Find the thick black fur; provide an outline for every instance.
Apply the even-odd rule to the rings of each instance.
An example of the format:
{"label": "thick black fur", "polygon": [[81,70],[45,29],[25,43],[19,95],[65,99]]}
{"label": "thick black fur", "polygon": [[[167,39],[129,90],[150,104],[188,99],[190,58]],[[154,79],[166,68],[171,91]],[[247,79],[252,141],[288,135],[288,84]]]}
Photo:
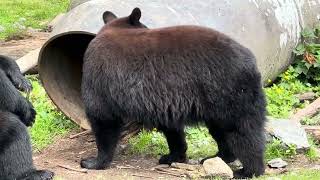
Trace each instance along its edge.
{"label": "thick black fur", "polygon": [[33,165],[32,156],[32,151],[29,137],[26,125],[30,127],[34,121],[36,113],[33,108],[32,104],[22,96],[16,87],[28,92],[32,89],[30,83],[21,73],[16,63],[11,59],[1,55],[0,64],[0,180],[48,180],[52,179],[54,173],[44,170],[36,170]]}
{"label": "thick black fur", "polygon": [[20,70],[15,61],[9,58],[6,59],[5,56],[1,56],[0,63],[0,96],[1,94],[0,103],[0,110],[6,112],[10,112],[18,116],[21,121],[27,126],[31,126],[34,121],[36,113],[33,108],[32,104],[24,97],[20,93],[17,89],[19,87],[24,91],[29,92],[32,88],[30,82],[21,74]]}
{"label": "thick black fur", "polygon": [[225,35],[212,29],[198,26],[180,26],[155,29],[149,29],[139,22],[141,11],[136,7],[128,17],[118,18],[110,12],[105,12],[103,18],[106,24],[91,42],[85,54],[83,69],[82,94],[87,114],[94,132],[98,149],[98,156],[82,160],[81,166],[90,169],[103,169],[110,165],[119,137],[121,129],[126,121],[133,120],[142,122],[146,127],[158,127],[165,135],[170,149],[170,153],[161,157],[158,163],[167,164],[174,162],[183,162],[187,160],[186,153],[187,147],[184,130],[184,125],[204,122],[213,137],[218,143],[219,151],[217,155],[227,162],[233,161],[237,158],[243,163],[243,170],[235,172],[235,177],[249,177],[262,175],[264,171],[264,161],[263,157],[265,146],[264,132],[265,114],[265,99],[261,84],[261,76],[257,68],[255,58],[251,51]]}
{"label": "thick black fur", "polygon": [[14,60],[9,57],[1,55],[0,56],[0,69],[1,69],[5,72],[7,76],[11,81],[16,88],[22,91],[26,92],[30,92],[32,89],[32,87],[30,82],[25,80],[24,76],[21,74],[19,66],[18,66]]}

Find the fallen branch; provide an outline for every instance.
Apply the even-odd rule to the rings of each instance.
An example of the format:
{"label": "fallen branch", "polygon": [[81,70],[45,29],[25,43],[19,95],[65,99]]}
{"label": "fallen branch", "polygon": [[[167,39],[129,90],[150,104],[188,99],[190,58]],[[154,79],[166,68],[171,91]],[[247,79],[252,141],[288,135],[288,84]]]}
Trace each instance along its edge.
{"label": "fallen branch", "polygon": [[69,138],[72,139],[76,138],[80,136],[89,134],[93,131],[89,130],[87,130],[82,132],[72,135],[71,134]]}
{"label": "fallen branch", "polygon": [[315,115],[316,113],[320,111],[320,98],[317,99],[310,104],[308,105],[304,108],[297,111],[290,119],[300,122],[303,119],[301,118],[307,117],[311,117]]}
{"label": "fallen branch", "polygon": [[131,175],[133,176],[146,178],[155,179],[153,177],[149,176],[140,175],[136,174]]}
{"label": "fallen branch", "polygon": [[57,166],[65,169],[77,172],[83,173],[87,173],[88,171],[85,169],[76,169],[65,165],[57,164]]}
{"label": "fallen branch", "polygon": [[169,170],[164,169],[162,168],[158,168],[156,167],[155,169],[157,173],[170,175],[178,177],[186,177],[186,175],[184,174],[180,174],[174,173]]}
{"label": "fallen branch", "polygon": [[138,170],[142,170],[142,169],[131,166],[116,166],[116,168],[121,169],[131,169]]}

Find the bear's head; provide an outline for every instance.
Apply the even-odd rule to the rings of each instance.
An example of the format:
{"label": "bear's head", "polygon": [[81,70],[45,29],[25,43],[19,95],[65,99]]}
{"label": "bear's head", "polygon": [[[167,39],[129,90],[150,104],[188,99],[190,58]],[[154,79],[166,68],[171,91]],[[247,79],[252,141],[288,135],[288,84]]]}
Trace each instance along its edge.
{"label": "bear's head", "polygon": [[125,17],[119,18],[111,12],[109,11],[104,12],[103,16],[103,20],[105,24],[107,27],[126,28],[147,28],[146,26],[139,21],[141,17],[141,12],[139,8],[134,8],[132,12],[129,16]]}

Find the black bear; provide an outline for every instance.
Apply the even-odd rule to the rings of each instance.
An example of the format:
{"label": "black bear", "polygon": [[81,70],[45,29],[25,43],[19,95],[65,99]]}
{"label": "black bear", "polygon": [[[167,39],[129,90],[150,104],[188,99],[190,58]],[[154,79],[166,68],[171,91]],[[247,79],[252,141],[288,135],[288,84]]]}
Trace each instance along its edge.
{"label": "black bear", "polygon": [[87,116],[95,135],[98,152],[98,156],[81,160],[81,166],[90,169],[102,169],[108,167],[112,160],[115,148],[119,139],[121,128],[126,121],[131,120],[141,122],[147,127],[156,127],[163,132],[168,142],[170,153],[161,157],[159,163],[170,164],[174,162],[185,162],[187,146],[185,138],[184,125],[204,123],[212,136],[217,142],[219,150],[217,155],[227,162],[234,161],[237,157],[242,163],[244,168],[234,173],[236,177],[249,177],[262,175],[264,171],[264,156],[265,142],[264,131],[266,104],[261,84],[261,76],[256,65],[256,60],[251,51],[227,36],[210,28],[195,26],[179,26],[154,29],[148,29],[140,21],[141,13],[139,8],[135,8],[128,17],[117,18],[113,13],[106,11],[103,15],[105,24],[88,46],[84,58],[82,84],[81,90]]}
{"label": "black bear", "polygon": [[32,88],[31,83],[22,75],[18,66],[15,61],[8,57],[4,56],[0,56],[0,180],[50,180],[53,176],[52,172],[44,170],[36,170],[33,164],[31,144],[26,126],[30,126],[34,121],[36,113],[33,108],[32,104],[27,99],[22,96],[18,90],[19,89],[26,92],[30,92]]}

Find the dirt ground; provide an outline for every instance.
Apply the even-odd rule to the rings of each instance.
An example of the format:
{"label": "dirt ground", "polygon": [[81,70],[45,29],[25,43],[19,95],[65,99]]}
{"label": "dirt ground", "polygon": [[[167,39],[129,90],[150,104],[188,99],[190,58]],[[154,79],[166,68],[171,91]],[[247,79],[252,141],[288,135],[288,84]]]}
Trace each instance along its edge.
{"label": "dirt ground", "polygon": [[[79,163],[82,158],[96,155],[96,149],[93,135],[83,135],[73,139],[71,139],[67,136],[59,139],[56,142],[40,152],[34,154],[34,161],[37,168],[44,169],[49,169],[55,172],[57,179],[68,180],[93,180],[112,179],[112,180],[135,179],[186,179],[184,178],[158,172],[153,169],[157,164],[158,160],[154,158],[130,155],[126,155],[124,145],[120,145],[112,165],[110,169],[97,171],[81,169]],[[16,59],[21,57],[32,50],[42,46],[44,42],[48,39],[50,33],[40,32],[34,32],[29,36],[22,40],[13,40],[6,42],[0,40],[0,54],[11,56]],[[317,167],[320,169],[319,162],[310,163],[304,156],[298,156],[296,159],[289,163],[288,169],[312,168]],[[267,169],[267,173],[279,173],[283,170],[273,170]]]}
{"label": "dirt ground", "polygon": [[153,167],[157,166],[157,159],[148,157],[125,155],[123,146],[121,144],[117,150],[117,154],[115,154],[113,162],[110,169],[104,170],[84,170],[87,172],[79,172],[64,168],[73,168],[77,170],[81,170],[79,163],[82,158],[96,155],[96,149],[93,135],[83,135],[73,139],[68,137],[62,138],[57,141],[41,152],[34,155],[34,159],[36,167],[44,169],[49,169],[55,172],[56,176],[62,179],[70,180],[74,179],[79,180],[96,180],[109,179],[120,180],[128,179],[132,180],[139,179],[184,179],[175,176],[171,176],[167,174],[161,174],[153,170]]}

